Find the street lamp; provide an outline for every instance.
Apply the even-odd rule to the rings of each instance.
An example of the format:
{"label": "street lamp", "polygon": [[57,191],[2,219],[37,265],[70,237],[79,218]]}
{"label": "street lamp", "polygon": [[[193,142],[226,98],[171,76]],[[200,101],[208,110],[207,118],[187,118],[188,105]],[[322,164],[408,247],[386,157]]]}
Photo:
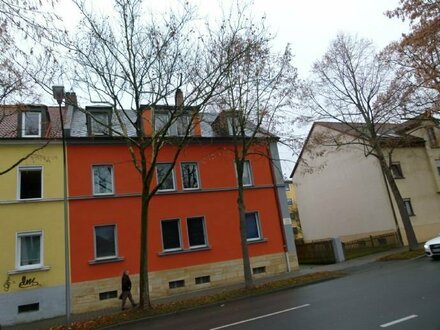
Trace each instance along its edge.
{"label": "street lamp", "polygon": [[62,145],[63,153],[63,190],[64,212],[64,227],[65,249],[65,286],[66,290],[65,294],[66,310],[66,325],[69,326],[70,322],[70,272],[69,237],[68,211],[67,198],[67,175],[66,144],[64,128],[64,122],[62,110],[61,106],[63,101],[65,97],[64,90],[64,86],[52,86],[53,93],[53,97],[57,102],[59,106],[59,114],[61,126]]}

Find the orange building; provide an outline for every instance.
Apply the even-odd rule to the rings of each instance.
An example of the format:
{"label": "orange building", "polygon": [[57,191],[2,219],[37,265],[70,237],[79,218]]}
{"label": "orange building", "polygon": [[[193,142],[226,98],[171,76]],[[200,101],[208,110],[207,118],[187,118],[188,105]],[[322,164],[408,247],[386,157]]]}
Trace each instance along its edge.
{"label": "orange building", "polygon": [[[231,136],[217,136],[207,119],[195,127],[194,134],[179,156],[172,172],[151,201],[149,211],[148,248],[150,289],[151,299],[155,299],[185,292],[223,286],[243,282],[243,272],[240,242],[236,174],[233,158],[233,146]],[[72,313],[94,310],[119,305],[120,281],[121,274],[126,269],[130,271],[133,284],[133,297],[138,300],[138,285],[140,238],[140,199],[141,183],[140,176],[133,164],[126,143],[108,132],[81,111],[73,111],[68,144],[70,241],[71,255]],[[276,141],[266,144],[258,144],[246,164],[246,186],[245,193],[247,232],[251,265],[255,277],[267,276],[296,269],[298,265],[279,163],[272,160],[277,158]],[[167,145],[161,150],[156,168],[156,178],[169,167],[174,154],[173,145]],[[107,120],[108,109],[95,107],[87,110],[101,120]]]}

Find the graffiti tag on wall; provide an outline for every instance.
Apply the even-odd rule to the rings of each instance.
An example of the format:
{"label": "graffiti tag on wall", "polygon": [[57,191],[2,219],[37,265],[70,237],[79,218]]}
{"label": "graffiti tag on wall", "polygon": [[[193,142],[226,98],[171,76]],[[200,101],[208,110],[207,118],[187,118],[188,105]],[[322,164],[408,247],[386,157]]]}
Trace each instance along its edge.
{"label": "graffiti tag on wall", "polygon": [[[20,282],[18,282],[18,287],[22,289],[30,288],[32,287],[41,286],[41,285],[37,280],[35,277],[28,277],[24,274],[21,278]],[[4,291],[7,292],[10,290],[12,284],[13,284],[17,283],[11,279],[10,275],[9,274],[3,286]]]}

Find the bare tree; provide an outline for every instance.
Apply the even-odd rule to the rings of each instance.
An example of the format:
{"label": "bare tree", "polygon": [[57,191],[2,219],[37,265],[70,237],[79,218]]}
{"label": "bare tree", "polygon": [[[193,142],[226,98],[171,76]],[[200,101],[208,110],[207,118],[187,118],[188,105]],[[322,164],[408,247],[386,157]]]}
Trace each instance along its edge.
{"label": "bare tree", "polygon": [[[42,70],[42,66],[47,68],[53,59],[50,55],[52,50],[47,41],[50,39],[51,33],[55,31],[55,23],[59,19],[51,12],[46,10],[54,6],[57,0],[20,0],[16,1],[8,0],[0,0],[0,106],[0,138],[9,138],[19,136],[17,119],[20,113],[27,109],[23,102],[32,103],[39,99],[38,84],[30,72],[43,72],[47,75],[50,70]],[[4,164],[0,170],[0,175],[4,175],[29,158],[39,153],[50,141],[48,140],[10,164]],[[4,106],[15,102],[16,106]]]}
{"label": "bare tree", "polygon": [[364,150],[365,156],[372,156],[378,159],[381,169],[390,187],[399,211],[407,237],[409,249],[413,250],[417,248],[417,240],[402,198],[387,161],[386,152],[390,152],[390,158],[393,147],[403,143],[402,139],[394,132],[395,126],[390,124],[399,122],[402,114],[399,98],[401,94],[399,89],[390,89],[394,71],[387,61],[383,62],[370,41],[342,34],[339,34],[331,44],[323,58],[314,64],[311,78],[303,85],[302,94],[304,105],[318,118],[323,118],[344,124],[344,134],[337,136],[324,137],[320,143],[328,143],[338,146],[346,144],[351,145],[359,145]]}
{"label": "bare tree", "polygon": [[[246,179],[249,172],[246,163],[250,155],[257,153],[263,157],[270,157],[269,144],[278,140],[271,132],[275,132],[280,120],[293,98],[296,86],[297,71],[291,64],[292,56],[289,45],[280,53],[273,51],[273,44],[274,36],[270,34],[263,20],[253,22],[253,17],[249,15],[249,8],[240,3],[240,7],[235,8],[235,15],[231,15],[223,30],[224,35],[231,40],[227,53],[228,57],[238,58],[238,60],[228,60],[232,64],[226,72],[225,78],[222,82],[222,93],[215,99],[220,113],[214,127],[220,134],[231,135],[233,143],[234,162],[236,167],[238,192],[237,201],[244,275],[246,288],[253,288],[253,281],[247,243],[245,192]],[[252,29],[242,29],[247,22],[251,22]],[[258,150],[258,145],[263,146],[264,152]]]}
{"label": "bare tree", "polygon": [[[222,31],[209,29],[203,34],[199,32],[194,9],[187,3],[162,15],[145,12],[142,0],[115,0],[112,7],[114,11],[107,18],[88,7],[89,1],[74,0],[82,18],[78,28],[71,40],[65,43],[69,61],[75,69],[71,76],[80,90],[87,94],[90,102],[105,103],[111,105],[118,127],[108,127],[114,136],[118,136],[126,142],[134,166],[138,172],[142,183],[141,198],[140,255],[139,267],[140,285],[140,308],[150,308],[148,269],[148,247],[149,205],[154,195],[170,174],[179,155],[187,140],[191,136],[195,121],[199,121],[200,113],[219,89],[220,84],[229,68],[245,51],[238,52],[230,56],[224,56],[234,41],[223,37]],[[157,160],[164,147],[172,151],[170,166],[159,177],[159,182],[154,182]],[[89,113],[98,124],[107,125]],[[162,116],[156,110],[165,109],[166,113]],[[150,109],[151,118],[145,115],[146,109]],[[250,25],[242,25],[241,29],[251,29]],[[145,122],[152,128],[145,131]],[[180,127],[180,131],[176,133],[176,126]],[[176,101],[170,105],[175,97]]]}

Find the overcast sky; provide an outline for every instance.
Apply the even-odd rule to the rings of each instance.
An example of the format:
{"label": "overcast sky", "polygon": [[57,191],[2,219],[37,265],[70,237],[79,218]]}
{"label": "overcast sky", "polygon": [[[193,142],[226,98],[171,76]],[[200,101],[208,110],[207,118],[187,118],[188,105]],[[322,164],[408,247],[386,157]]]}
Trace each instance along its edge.
{"label": "overcast sky", "polygon": [[[312,1],[304,0],[255,0],[255,15],[266,14],[268,24],[272,32],[276,33],[276,44],[281,50],[288,43],[290,44],[294,55],[294,64],[298,69],[300,78],[306,78],[313,62],[323,55],[331,42],[339,32],[344,32],[358,35],[359,37],[371,39],[380,50],[392,41],[399,39],[402,33],[407,31],[407,24],[395,19],[389,19],[383,14],[387,10],[391,10],[397,7],[399,0],[316,0]],[[220,3],[228,4],[232,0],[187,0],[198,5],[202,16],[206,15],[215,17],[220,14]],[[67,26],[73,27],[78,17],[74,14],[74,8],[69,0],[62,0],[58,6]],[[290,174],[294,164],[291,154],[287,149],[281,149],[282,157],[292,159],[292,161],[283,161],[283,171],[286,177]],[[161,10],[175,4],[176,0],[151,0],[146,2],[155,9]],[[104,0],[95,1],[98,7],[102,5],[107,6],[108,2]]]}

